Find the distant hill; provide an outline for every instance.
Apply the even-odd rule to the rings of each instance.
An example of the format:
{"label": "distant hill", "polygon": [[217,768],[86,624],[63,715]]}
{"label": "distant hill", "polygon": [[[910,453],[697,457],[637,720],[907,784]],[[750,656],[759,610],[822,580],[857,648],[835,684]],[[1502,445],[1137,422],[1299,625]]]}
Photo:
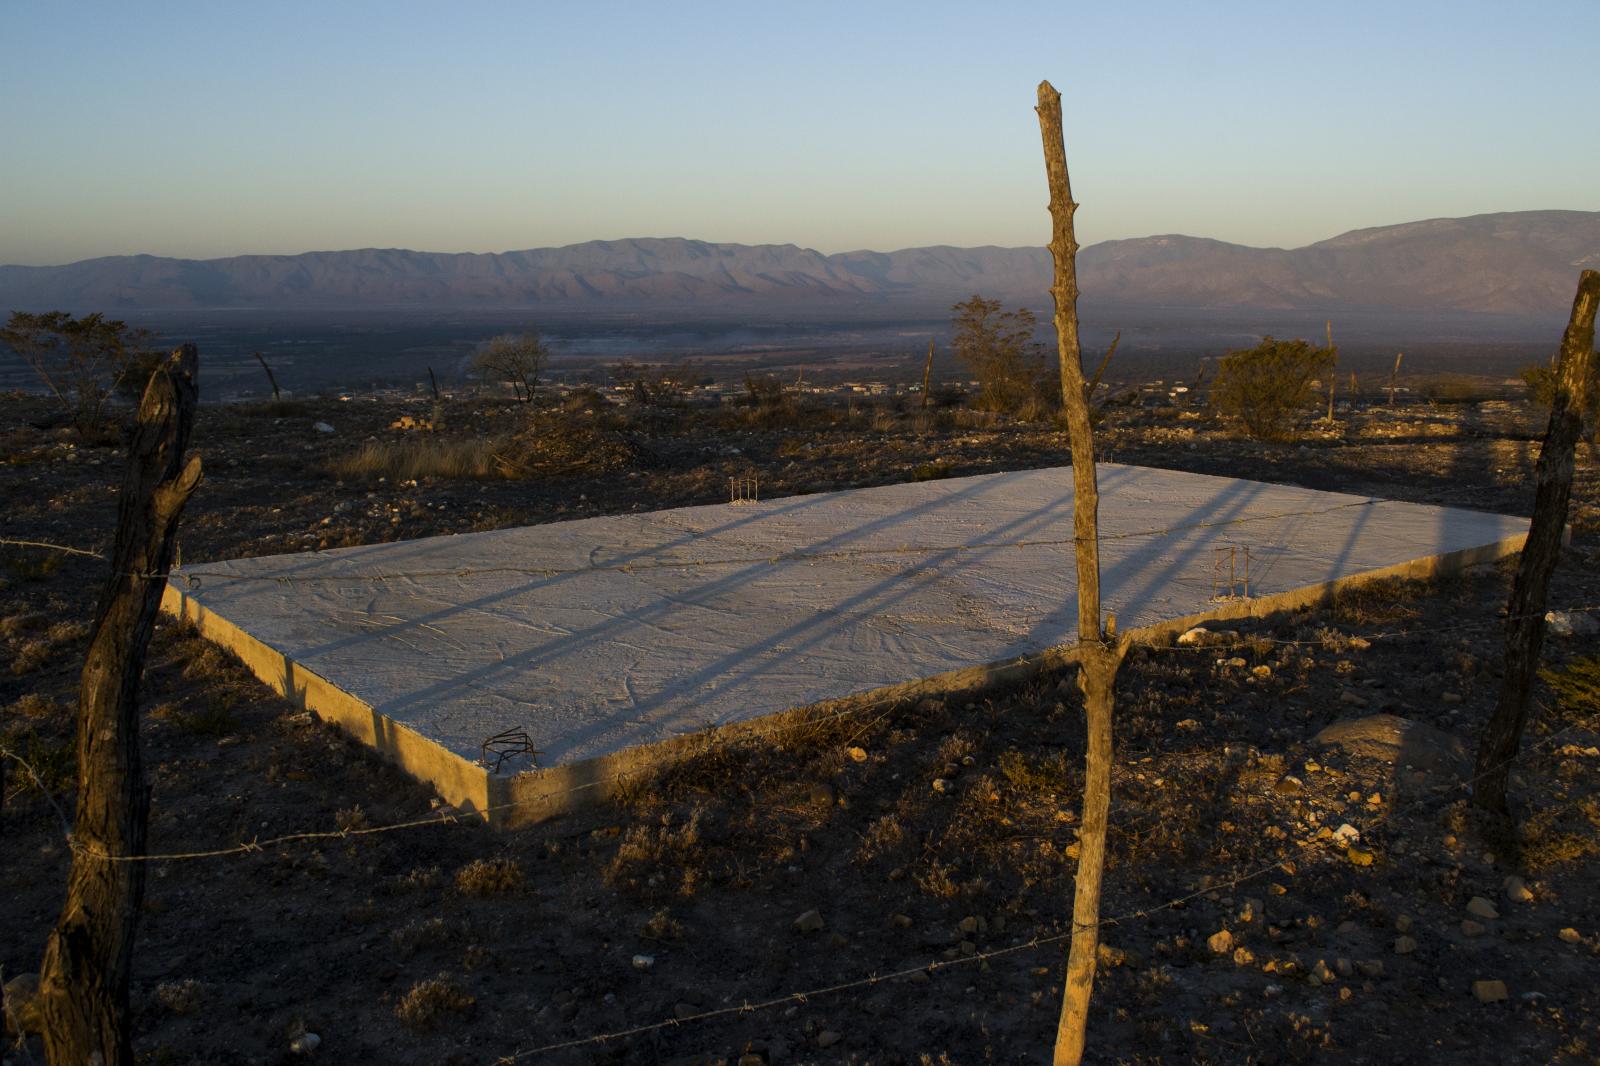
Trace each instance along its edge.
{"label": "distant hill", "polygon": [[[717,244],[679,238],[608,241],[495,254],[452,254],[380,249],[192,260],[139,255],[100,258],[54,267],[0,266],[0,311],[53,309],[121,311],[238,308],[291,311],[396,307],[456,309],[551,308],[736,310],[740,308],[947,301],[973,293],[1039,303],[1049,282],[1050,260],[1043,248],[935,247],[828,255],[792,245]],[[1355,231],[1299,249],[1262,249],[1176,234],[1090,245],[1079,254],[1080,283],[1086,300],[1136,306],[1279,309],[1353,307],[1402,311],[1444,311],[1547,315],[1565,310],[1581,267],[1600,267],[1600,212],[1533,211],[1433,220]]]}

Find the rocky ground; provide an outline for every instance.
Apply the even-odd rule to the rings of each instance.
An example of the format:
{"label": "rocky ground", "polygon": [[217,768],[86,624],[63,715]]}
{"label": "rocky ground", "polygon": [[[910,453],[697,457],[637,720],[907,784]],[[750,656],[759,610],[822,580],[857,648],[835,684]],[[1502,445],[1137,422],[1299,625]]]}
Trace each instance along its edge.
{"label": "rocky ground", "polygon": [[[430,814],[431,793],[269,692],[219,650],[170,623],[157,632],[144,684],[154,852],[193,852],[306,829],[353,832],[250,852],[152,864],[133,967],[138,1047],[145,1062],[444,1062],[883,1063],[1038,1062],[1047,1055],[1059,1003],[1082,773],[1082,720],[1071,677],[1052,674],[977,698],[929,699],[868,718],[818,721],[681,764],[613,806],[506,834],[463,823],[358,833]],[[1594,1062],[1600,1055],[1600,798],[1600,706],[1543,685],[1513,785],[1518,831],[1490,832],[1467,815],[1462,780],[1498,687],[1499,622],[1510,572],[1494,565],[1435,582],[1370,586],[1327,605],[1133,653],[1120,685],[1105,937],[1089,1042],[1093,1062]],[[389,427],[429,408],[361,401],[204,408],[195,440],[208,474],[185,519],[181,551],[189,562],[478,529],[725,499],[728,478],[760,474],[763,496],[1060,463],[1067,449],[1058,430],[961,411],[676,411],[447,405],[438,434]],[[1360,408],[1288,445],[1242,442],[1197,411],[1108,411],[1101,452],[1114,460],[1518,513],[1530,508],[1536,418],[1512,404]],[[96,559],[0,547],[0,730],[38,780],[9,767],[0,829],[0,965],[7,980],[36,970],[70,862],[59,811],[72,808],[71,703],[102,565]],[[122,458],[115,447],[78,447],[37,399],[0,399],[0,537],[106,548]],[[1600,471],[1584,456],[1574,506],[1576,538],[1556,578],[1554,605],[1600,606]],[[439,447],[488,442],[475,473],[434,476],[391,462],[417,440]],[[1546,646],[1559,683],[1600,650],[1577,613],[1574,633]],[[36,1039],[5,1051],[6,1064],[39,1060]]]}

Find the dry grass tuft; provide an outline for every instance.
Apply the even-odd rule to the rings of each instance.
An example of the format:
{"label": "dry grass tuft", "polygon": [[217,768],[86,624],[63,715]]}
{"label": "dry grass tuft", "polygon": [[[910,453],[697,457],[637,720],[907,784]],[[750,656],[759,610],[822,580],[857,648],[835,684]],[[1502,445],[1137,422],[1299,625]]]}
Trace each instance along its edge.
{"label": "dry grass tuft", "polygon": [[451,440],[425,439],[366,443],[356,453],[332,464],[332,473],[341,478],[369,480],[384,477],[394,480],[408,480],[434,477],[450,479],[501,479],[516,476],[503,457],[506,447],[502,440],[468,438]]}
{"label": "dry grass tuft", "polygon": [[475,897],[487,897],[509,893],[518,889],[524,884],[524,874],[519,863],[515,859],[498,858],[494,859],[477,859],[457,871],[454,878],[457,891],[463,895]]}
{"label": "dry grass tuft", "polygon": [[413,921],[402,927],[394,930],[390,934],[391,942],[403,957],[408,957],[425,948],[442,946],[450,939],[450,931],[444,920],[438,916]]}
{"label": "dry grass tuft", "polygon": [[164,982],[158,985],[155,991],[155,998],[164,1008],[175,1014],[190,1014],[200,1007],[205,997],[206,985],[194,979],[185,980]]}
{"label": "dry grass tuft", "polygon": [[643,927],[643,935],[651,939],[663,941],[681,939],[685,933],[682,923],[672,918],[668,910],[662,909],[656,911]]}
{"label": "dry grass tuft", "polygon": [[52,645],[46,640],[31,640],[26,642],[18,649],[10,667],[12,675],[21,676],[35,672],[46,666],[51,659]]}
{"label": "dry grass tuft", "polygon": [[8,715],[20,719],[41,720],[54,718],[64,710],[64,706],[51,698],[38,693],[27,693],[14,702],[7,710]]}
{"label": "dry grass tuft", "polygon": [[1523,827],[1519,848],[1523,867],[1531,874],[1538,874],[1590,858],[1600,853],[1600,797],[1588,796],[1573,805],[1565,805],[1538,811]]}
{"label": "dry grass tuft", "polygon": [[1395,579],[1384,579],[1344,586],[1334,593],[1329,613],[1338,623],[1346,625],[1390,625],[1413,619],[1421,615],[1417,601],[1422,594],[1416,583]]}
{"label": "dry grass tuft", "polygon": [[397,1004],[395,1014],[401,1023],[417,1031],[431,1030],[450,1020],[456,1020],[470,1016],[476,1008],[476,999],[461,989],[450,974],[442,973],[436,977],[423,980],[414,985]]}
{"label": "dry grass tuft", "polygon": [[48,619],[43,613],[29,612],[10,615],[0,620],[0,638],[15,639],[29,632],[44,628],[48,625]]}
{"label": "dry grass tuft", "polygon": [[223,691],[203,700],[195,699],[193,703],[166,701],[159,704],[149,712],[150,719],[168,724],[184,732],[200,736],[225,736],[235,731],[237,724],[234,712],[240,698],[236,692]]}
{"label": "dry grass tuft", "polygon": [[702,810],[696,807],[685,822],[658,826],[635,825],[626,832],[614,858],[604,871],[605,880],[614,887],[647,895],[662,892],[674,892],[683,896],[692,896],[698,889],[705,874],[701,827]]}

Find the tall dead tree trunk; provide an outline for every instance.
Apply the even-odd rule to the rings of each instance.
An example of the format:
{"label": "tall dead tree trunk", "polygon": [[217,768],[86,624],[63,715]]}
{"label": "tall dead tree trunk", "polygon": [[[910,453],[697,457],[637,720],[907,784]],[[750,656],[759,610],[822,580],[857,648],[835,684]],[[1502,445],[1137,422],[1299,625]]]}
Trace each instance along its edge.
{"label": "tall dead tree trunk", "polygon": [[1086,773],[1073,904],[1073,928],[1053,1061],[1058,1066],[1076,1066],[1083,1054],[1098,944],[1099,911],[1110,797],[1110,771],[1113,752],[1112,721],[1116,676],[1128,644],[1102,631],[1098,547],[1098,496],[1092,429],[1082,370],[1076,303],[1078,292],[1075,270],[1076,241],[1072,219],[1077,206],[1072,200],[1065,154],[1060,95],[1046,80],[1039,85],[1037,105],[1049,188],[1052,235],[1049,247],[1054,263],[1053,297],[1063,404],[1068,426],[1074,481],[1074,520],[1078,619],[1077,650],[1079,684],[1084,700],[1087,723]]}
{"label": "tall dead tree trunk", "polygon": [[1396,359],[1392,370],[1388,388],[1388,404],[1393,407],[1395,400],[1398,374],[1403,360],[1403,353],[1397,353]]}
{"label": "tall dead tree trunk", "polygon": [[281,399],[281,393],[273,371],[265,360],[261,352],[257,351],[253,353],[265,372],[272,390],[274,402]]}
{"label": "tall dead tree trunk", "polygon": [[935,351],[935,340],[930,338],[925,365],[922,387],[922,399],[921,405],[924,410],[930,405],[930,394],[931,372]]}
{"label": "tall dead tree trunk", "polygon": [[1481,737],[1475,765],[1473,805],[1480,810],[1501,818],[1508,814],[1507,786],[1511,765],[1519,749],[1542,648],[1549,581],[1558,560],[1571,495],[1576,447],[1582,435],[1583,414],[1594,361],[1595,321],[1600,302],[1600,272],[1585,270],[1581,275],[1562,345],[1551,414],[1536,466],[1536,495],[1533,515],[1508,604],[1504,676],[1497,705]]}
{"label": "tall dead tree trunk", "polygon": [[[1327,420],[1330,425],[1335,422],[1336,374],[1331,366],[1329,372],[1328,395]],[[1337,355],[1333,345],[1331,329],[1331,320],[1326,321],[1326,349],[1334,361],[1336,367]]]}
{"label": "tall dead tree trunk", "polygon": [[74,832],[74,854],[62,911],[47,945],[41,969],[40,1006],[47,1057],[52,1066],[123,1066],[134,1062],[129,1030],[128,979],[137,918],[142,903],[145,863],[108,859],[144,854],[149,798],[140,752],[136,696],[144,659],[172,561],[178,520],[202,473],[198,456],[183,461],[195,418],[197,353],[193,344],[183,346],[152,376],[142,398],[119,502],[110,575],[102,591],[80,685],[77,731],[78,795]]}

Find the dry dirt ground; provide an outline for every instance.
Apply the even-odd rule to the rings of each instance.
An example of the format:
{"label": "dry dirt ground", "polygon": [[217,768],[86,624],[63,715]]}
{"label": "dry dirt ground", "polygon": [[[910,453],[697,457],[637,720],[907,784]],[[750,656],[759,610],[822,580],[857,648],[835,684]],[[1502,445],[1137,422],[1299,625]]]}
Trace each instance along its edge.
{"label": "dry dirt ground", "polygon": [[[1047,1057],[1060,996],[1081,779],[1082,721],[1071,677],[1054,673],[1015,687],[805,725],[757,744],[718,748],[633,791],[623,803],[511,833],[456,823],[287,843],[251,853],[152,863],[133,967],[137,1047],[149,1063],[300,1062],[295,1040],[317,1034],[311,1059],[351,1063],[743,1063],[1035,1063]],[[1517,833],[1488,835],[1465,813],[1463,766],[1496,694],[1507,567],[1488,567],[1430,584],[1381,584],[1311,610],[1229,627],[1214,646],[1137,650],[1121,678],[1103,958],[1089,1037],[1093,1062],[1593,1062],[1600,1057],[1600,706],[1542,688],[1514,783]],[[760,473],[764,496],[1064,462],[1061,432],[957,411],[543,411],[464,403],[444,410],[444,442],[493,442],[486,476],[409,477],[354,456],[366,445],[434,438],[388,426],[426,407],[360,401],[204,408],[194,441],[208,473],[183,522],[183,557],[194,562],[718,500],[731,476]],[[171,623],[154,639],[143,690],[154,853],[193,852],[304,830],[358,830],[429,816],[431,793],[267,691],[226,655]],[[1525,514],[1531,503],[1532,413],[1504,404],[1362,409],[1289,445],[1240,442],[1197,413],[1114,411],[1101,427],[1101,454],[1123,461]],[[0,730],[39,780],[9,765],[0,830],[0,965],[6,978],[36,970],[71,857],[58,811],[72,806],[71,704],[102,563],[34,550],[0,548]],[[115,447],[76,447],[37,399],[0,398],[0,536],[106,548],[122,458]],[[1577,536],[1556,578],[1553,605],[1600,606],[1600,476],[1585,455],[1574,507]],[[1380,745],[1325,747],[1312,740],[1329,723],[1385,712],[1419,724],[1402,764]],[[1600,652],[1594,636],[1550,640],[1546,659],[1558,670]],[[35,1040],[7,1045],[6,1065],[41,1060]],[[802,997],[791,994],[890,973],[895,978]]]}

